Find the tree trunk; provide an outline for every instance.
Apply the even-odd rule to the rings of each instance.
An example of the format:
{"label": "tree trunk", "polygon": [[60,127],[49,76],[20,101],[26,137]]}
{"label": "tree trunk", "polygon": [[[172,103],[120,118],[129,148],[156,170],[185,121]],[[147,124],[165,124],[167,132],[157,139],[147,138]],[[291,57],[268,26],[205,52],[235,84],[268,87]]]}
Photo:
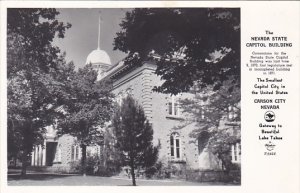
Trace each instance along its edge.
{"label": "tree trunk", "polygon": [[81,162],[82,170],[82,175],[85,176],[86,176],[86,145],[82,144],[81,143],[82,151],[82,158]]}
{"label": "tree trunk", "polygon": [[21,157],[22,161],[21,176],[24,177],[26,176],[27,162],[27,154],[25,150],[22,154],[22,159]]}
{"label": "tree trunk", "polygon": [[16,156],[13,158],[14,162],[14,166],[16,169],[17,165],[17,156]]}
{"label": "tree trunk", "polygon": [[132,160],[130,166],[131,167],[131,171],[132,181],[132,185],[135,186],[136,186],[136,181],[135,177],[134,164]]}

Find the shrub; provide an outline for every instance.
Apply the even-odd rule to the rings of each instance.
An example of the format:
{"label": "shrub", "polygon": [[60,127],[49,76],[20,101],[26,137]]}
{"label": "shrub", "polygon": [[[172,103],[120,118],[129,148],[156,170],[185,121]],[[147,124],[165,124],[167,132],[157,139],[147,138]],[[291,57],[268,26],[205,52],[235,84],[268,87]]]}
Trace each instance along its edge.
{"label": "shrub", "polygon": [[164,164],[160,161],[153,166],[145,169],[145,174],[147,178],[151,178],[162,179],[169,178],[171,177],[172,169],[170,165],[169,164],[167,165]]}
{"label": "shrub", "polygon": [[[119,173],[121,168],[118,162],[112,160],[106,161],[105,161],[97,156],[98,155],[93,155],[91,156],[87,156],[86,161],[86,174],[89,175],[107,176],[111,176]],[[81,160],[76,160],[78,161],[74,161],[70,162],[70,173],[81,173],[82,171]]]}
{"label": "shrub", "polygon": [[71,161],[70,164],[70,171],[68,172],[73,173],[80,173],[81,171],[81,165],[80,161]]}
{"label": "shrub", "polygon": [[153,167],[146,168],[145,172],[146,178],[152,178],[155,174],[156,173],[158,172],[157,168],[155,166],[151,166]]}

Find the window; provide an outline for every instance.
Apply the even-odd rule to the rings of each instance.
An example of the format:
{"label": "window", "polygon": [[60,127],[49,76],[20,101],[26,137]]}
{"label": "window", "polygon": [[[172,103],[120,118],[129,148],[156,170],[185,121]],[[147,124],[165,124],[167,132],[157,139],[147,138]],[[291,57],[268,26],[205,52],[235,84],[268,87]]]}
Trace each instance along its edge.
{"label": "window", "polygon": [[240,143],[235,143],[237,144],[232,144],[231,149],[232,164],[233,163],[240,163],[240,157],[241,153],[240,148]]}
{"label": "window", "polygon": [[174,138],[172,134],[170,138],[171,154],[171,157],[174,157]]}
{"label": "window", "polygon": [[79,160],[81,155],[80,154],[80,150],[81,150],[79,145],[73,145],[71,149],[71,159],[72,161]]}
{"label": "window", "polygon": [[179,116],[180,114],[180,109],[179,104],[176,98],[176,96],[172,95],[171,97],[171,101],[169,101],[168,106],[168,114],[172,116]]}
{"label": "window", "polygon": [[178,133],[173,133],[170,137],[170,142],[171,158],[175,159],[179,159],[181,156],[180,142],[180,138]]}

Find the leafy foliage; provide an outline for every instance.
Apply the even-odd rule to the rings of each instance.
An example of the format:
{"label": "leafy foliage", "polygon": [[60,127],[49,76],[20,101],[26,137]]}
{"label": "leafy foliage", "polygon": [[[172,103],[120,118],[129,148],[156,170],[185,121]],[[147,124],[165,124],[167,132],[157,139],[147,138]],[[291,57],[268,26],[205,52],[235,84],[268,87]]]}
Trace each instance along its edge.
{"label": "leafy foliage", "polygon": [[222,168],[227,172],[231,171],[229,170],[239,169],[237,166],[232,163],[231,150],[231,146],[237,144],[235,143],[240,143],[241,138],[240,133],[240,125],[236,124],[238,125],[232,126],[236,128],[229,127],[223,128],[218,131],[213,133],[212,137],[209,140],[208,147],[211,152],[215,155],[216,155],[218,159],[222,161]]}
{"label": "leafy foliage", "polygon": [[145,9],[138,8],[126,13],[125,18],[120,25],[122,29],[117,35],[114,42],[114,49],[118,49],[129,54],[125,59],[125,64],[130,65],[141,65],[143,61],[152,60],[156,60],[157,65],[156,74],[161,76],[164,81],[162,85],[155,88],[155,90],[160,92],[176,94],[187,91],[196,83],[203,88],[209,85],[214,85],[217,90],[228,77],[233,77],[239,84],[240,74],[240,13],[239,9],[208,8],[194,9],[181,8],[171,9],[161,9],[157,8]]}
{"label": "leafy foliage", "polygon": [[123,152],[124,160],[124,165],[129,165],[131,168],[131,174],[134,186],[136,185],[135,178],[135,170],[139,167],[145,167],[145,168],[153,166],[157,160],[158,151],[158,147],[154,147],[152,143],[153,137],[153,131],[152,127],[146,118],[142,107],[138,105],[136,101],[130,96],[127,96],[124,100],[119,110],[116,111],[112,124],[115,129],[117,141],[118,148]]}
{"label": "leafy foliage", "polygon": [[53,9],[28,9],[10,8],[7,12],[7,71],[8,83],[7,87],[8,91],[8,155],[19,156],[22,160],[22,174],[26,175],[26,165],[34,144],[40,144],[43,138],[46,126],[52,123],[56,113],[55,109],[57,96],[59,92],[61,84],[52,76],[58,66],[64,64],[64,56],[60,54],[60,50],[51,44],[55,35],[62,38],[66,29],[71,26],[58,21],[55,17],[60,13]]}
{"label": "leafy foliage", "polygon": [[[87,65],[83,68],[78,70],[78,72],[73,72],[71,77],[69,76],[64,89],[67,95],[64,97],[63,108],[64,115],[62,119],[59,119],[58,124],[59,134],[69,134],[77,138],[82,148],[82,162],[83,168],[85,168],[86,150],[86,146],[94,144],[99,144],[103,142],[103,135],[104,131],[100,128],[105,126],[105,123],[109,122],[113,111],[113,96],[110,92],[110,85],[106,82],[101,82],[97,81],[97,72],[93,69],[91,65]],[[85,170],[83,170],[83,174],[85,174]]]}
{"label": "leafy foliage", "polygon": [[44,72],[48,72],[50,68],[55,68],[57,65],[56,60],[60,53],[59,48],[52,45],[51,43],[56,35],[60,38],[64,38],[65,30],[71,27],[70,23],[66,24],[57,20],[56,17],[59,13],[56,9],[31,9],[9,8],[7,12],[7,33],[8,35],[7,40],[8,47],[7,45],[8,52],[7,57],[9,62],[7,67],[8,71],[8,77],[12,76],[20,70],[31,71],[41,70]]}
{"label": "leafy foliage", "polygon": [[[197,121],[197,128],[190,133],[190,137],[198,139],[204,133],[208,133],[200,140],[205,142],[202,148],[205,146],[222,161],[223,166],[224,169],[229,170],[232,168],[231,157],[231,145],[240,142],[240,87],[233,84],[231,80],[224,81],[223,86],[218,90],[213,90],[212,86],[203,89],[196,86],[190,91],[193,93],[193,97],[180,101],[185,112],[189,114],[191,118],[191,122]],[[233,90],[228,88],[233,87]]]}

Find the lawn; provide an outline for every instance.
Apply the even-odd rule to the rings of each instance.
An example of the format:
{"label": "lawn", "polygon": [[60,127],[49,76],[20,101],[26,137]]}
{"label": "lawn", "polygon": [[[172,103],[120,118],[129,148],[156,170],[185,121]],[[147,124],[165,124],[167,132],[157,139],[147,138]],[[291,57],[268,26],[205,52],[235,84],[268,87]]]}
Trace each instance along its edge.
{"label": "lawn", "polygon": [[[8,175],[8,185],[11,186],[128,186],[132,184],[131,179],[116,177],[107,177],[91,176],[71,175],[49,174],[33,173],[29,173],[25,178],[21,178],[19,174],[14,173]],[[163,180],[157,180],[137,179],[137,185],[142,186],[190,186],[213,185],[227,185],[222,183],[204,183],[190,182],[182,180],[171,179]]]}

